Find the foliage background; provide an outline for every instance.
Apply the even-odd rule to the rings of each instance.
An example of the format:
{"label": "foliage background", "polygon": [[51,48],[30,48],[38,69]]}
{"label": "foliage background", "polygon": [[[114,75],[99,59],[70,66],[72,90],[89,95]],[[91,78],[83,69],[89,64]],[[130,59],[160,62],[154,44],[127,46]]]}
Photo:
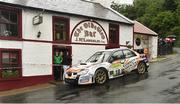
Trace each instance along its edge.
{"label": "foliage background", "polygon": [[180,0],[134,0],[134,1],[133,5],[128,5],[122,4],[124,5],[118,4],[113,2],[111,6],[113,9],[119,12],[129,18],[133,20],[136,20],[140,22],[154,31],[158,33],[160,38],[163,38],[169,35],[176,35],[177,37],[176,46],[179,46],[180,48]]}

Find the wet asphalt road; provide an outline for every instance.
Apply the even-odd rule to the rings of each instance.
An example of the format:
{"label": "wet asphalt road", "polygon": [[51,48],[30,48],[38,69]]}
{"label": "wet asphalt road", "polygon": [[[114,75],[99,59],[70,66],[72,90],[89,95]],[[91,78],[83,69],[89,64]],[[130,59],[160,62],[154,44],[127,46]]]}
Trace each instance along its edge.
{"label": "wet asphalt road", "polygon": [[137,74],[133,73],[129,75],[115,79],[111,80],[104,85],[99,86],[95,85],[81,86],[70,86],[63,84],[59,84],[54,87],[26,93],[20,94],[14,96],[2,97],[0,99],[0,103],[13,103],[11,102],[20,103],[59,103],[57,102],[64,103],[133,103],[180,103],[180,53],[177,55],[168,56],[168,59],[161,61],[162,62],[151,63],[149,70],[149,72],[142,76],[138,76]]}

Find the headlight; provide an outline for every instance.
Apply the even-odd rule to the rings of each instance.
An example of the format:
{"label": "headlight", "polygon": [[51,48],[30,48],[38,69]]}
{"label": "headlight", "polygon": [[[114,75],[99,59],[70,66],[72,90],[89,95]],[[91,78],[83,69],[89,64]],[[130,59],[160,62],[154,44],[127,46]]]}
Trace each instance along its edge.
{"label": "headlight", "polygon": [[80,69],[82,70],[78,73],[76,74],[80,75],[84,75],[87,74],[89,70],[87,69]]}

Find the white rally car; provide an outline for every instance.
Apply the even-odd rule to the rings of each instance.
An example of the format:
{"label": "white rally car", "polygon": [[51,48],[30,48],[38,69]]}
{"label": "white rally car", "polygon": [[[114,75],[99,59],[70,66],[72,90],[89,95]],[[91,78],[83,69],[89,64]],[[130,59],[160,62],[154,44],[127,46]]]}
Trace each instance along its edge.
{"label": "white rally car", "polygon": [[97,52],[88,59],[85,63],[81,63],[77,65],[73,66],[66,70],[65,75],[65,82],[69,84],[75,84],[82,85],[95,83],[98,84],[103,84],[109,79],[111,79],[119,77],[124,75],[134,70],[135,70],[139,73],[137,74],[144,74],[149,66],[149,64],[147,58],[130,49],[126,48],[120,48],[116,49],[111,49],[100,51]]}

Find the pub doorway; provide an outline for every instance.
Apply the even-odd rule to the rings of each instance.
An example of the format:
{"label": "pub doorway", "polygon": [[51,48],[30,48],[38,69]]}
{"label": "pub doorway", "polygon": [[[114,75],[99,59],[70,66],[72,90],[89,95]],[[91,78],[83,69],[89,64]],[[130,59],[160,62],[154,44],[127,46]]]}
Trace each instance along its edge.
{"label": "pub doorway", "polygon": [[53,60],[52,64],[53,62],[53,66],[52,70],[53,68],[53,72],[54,80],[57,81],[63,81],[64,78],[63,77],[64,72],[63,65],[68,64],[68,66],[71,66],[72,62],[72,47],[70,46],[60,46],[54,45],[53,48],[53,56],[52,60],[53,58],[52,62]]}

